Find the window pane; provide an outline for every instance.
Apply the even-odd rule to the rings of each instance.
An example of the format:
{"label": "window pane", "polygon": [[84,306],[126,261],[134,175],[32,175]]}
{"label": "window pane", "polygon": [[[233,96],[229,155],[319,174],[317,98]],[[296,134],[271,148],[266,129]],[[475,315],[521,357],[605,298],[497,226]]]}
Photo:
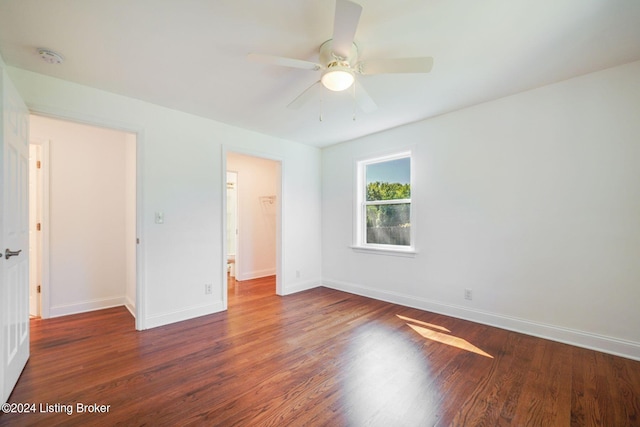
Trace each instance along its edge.
{"label": "window pane", "polygon": [[404,204],[374,205],[366,205],[366,235],[366,243],[373,244],[401,245],[406,246],[410,246],[410,232],[411,228],[410,221],[410,204],[406,203]]}
{"label": "window pane", "polygon": [[382,182],[377,181],[367,184],[366,195],[366,200],[369,201],[388,200],[407,199],[411,199],[411,193],[410,184],[406,184]]}
{"label": "window pane", "polygon": [[410,180],[410,157],[398,159],[383,162],[368,164],[365,171],[366,177],[366,201],[379,200],[409,199],[411,197]]}

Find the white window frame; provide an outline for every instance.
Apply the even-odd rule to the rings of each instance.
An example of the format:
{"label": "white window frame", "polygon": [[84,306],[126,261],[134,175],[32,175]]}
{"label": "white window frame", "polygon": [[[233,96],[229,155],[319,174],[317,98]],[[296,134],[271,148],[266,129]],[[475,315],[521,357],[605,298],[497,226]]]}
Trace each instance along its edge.
{"label": "white window frame", "polygon": [[[355,179],[356,187],[354,214],[354,233],[352,249],[356,251],[361,252],[402,256],[414,256],[416,253],[416,226],[415,221],[416,217],[414,175],[413,149],[406,149],[388,154],[356,160],[355,164],[356,175]],[[410,203],[410,220],[411,226],[409,246],[402,245],[376,244],[366,242],[366,207],[369,205],[400,204],[401,203]],[[366,201],[366,167],[372,164],[385,162],[409,157],[410,165],[410,175],[411,199],[402,199],[383,201]]]}

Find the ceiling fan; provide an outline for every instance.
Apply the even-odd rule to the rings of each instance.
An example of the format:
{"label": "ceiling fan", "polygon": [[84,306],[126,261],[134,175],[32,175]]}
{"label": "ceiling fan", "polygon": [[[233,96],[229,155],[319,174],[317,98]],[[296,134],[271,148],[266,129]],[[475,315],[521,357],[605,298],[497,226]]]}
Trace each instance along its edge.
{"label": "ceiling fan", "polygon": [[321,78],[303,92],[286,107],[294,109],[299,108],[314,96],[316,88],[321,85],[332,91],[343,91],[353,87],[355,101],[364,112],[372,112],[378,107],[356,78],[359,75],[367,75],[397,73],[427,73],[431,71],[433,64],[433,58],[427,57],[376,59],[360,61],[358,57],[358,48],[354,42],[354,38],[362,10],[362,6],[349,0],[336,0],[333,37],[322,44],[319,49],[319,63],[297,59],[265,54],[252,53],[248,55],[249,60],[268,64],[321,72]]}

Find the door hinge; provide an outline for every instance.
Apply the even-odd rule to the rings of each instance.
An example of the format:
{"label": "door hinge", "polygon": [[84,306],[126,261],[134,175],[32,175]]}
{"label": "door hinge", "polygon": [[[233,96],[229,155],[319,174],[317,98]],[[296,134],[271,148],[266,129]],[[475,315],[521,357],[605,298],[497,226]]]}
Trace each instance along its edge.
{"label": "door hinge", "polygon": [[37,231],[41,231],[41,223],[37,223],[36,225],[36,229]]}
{"label": "door hinge", "polygon": [[140,244],[140,239],[138,238],[136,238],[136,244]]}
{"label": "door hinge", "polygon": [[37,293],[41,293],[41,285],[38,285],[37,288]]}
{"label": "door hinge", "polygon": [[37,162],[36,160],[36,165],[37,169],[40,169],[41,167],[41,162],[39,159]]}

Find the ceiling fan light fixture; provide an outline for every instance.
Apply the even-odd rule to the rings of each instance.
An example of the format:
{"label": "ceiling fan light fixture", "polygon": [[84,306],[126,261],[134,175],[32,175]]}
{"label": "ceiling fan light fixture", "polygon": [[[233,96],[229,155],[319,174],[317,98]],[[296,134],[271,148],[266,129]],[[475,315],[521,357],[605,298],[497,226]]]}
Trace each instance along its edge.
{"label": "ceiling fan light fixture", "polygon": [[328,89],[334,91],[343,91],[351,87],[355,80],[355,78],[352,69],[347,66],[339,65],[330,65],[321,78],[322,84]]}

